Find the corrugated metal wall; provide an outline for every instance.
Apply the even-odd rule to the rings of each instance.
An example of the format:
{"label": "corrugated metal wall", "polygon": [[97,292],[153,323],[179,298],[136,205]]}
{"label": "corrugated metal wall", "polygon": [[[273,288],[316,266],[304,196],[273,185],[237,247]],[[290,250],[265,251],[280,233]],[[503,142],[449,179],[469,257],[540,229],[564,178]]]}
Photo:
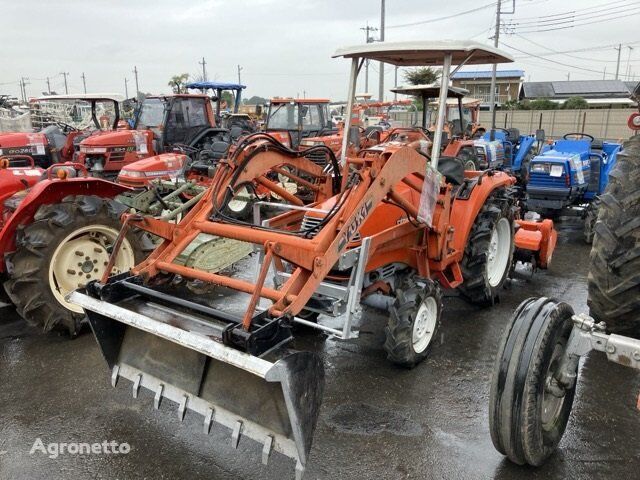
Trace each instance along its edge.
{"label": "corrugated metal wall", "polygon": [[[570,132],[582,132],[584,122],[584,132],[600,139],[616,140],[629,138],[633,132],[627,127],[627,119],[636,109],[588,109],[586,110],[518,110],[508,111],[500,110],[496,112],[496,126],[504,128],[518,128],[521,133],[534,133],[541,123],[547,138],[556,138]],[[398,122],[405,126],[409,126],[413,120],[410,113],[399,112],[392,115]],[[483,110],[480,114],[480,122],[487,127],[491,124],[491,113]]]}

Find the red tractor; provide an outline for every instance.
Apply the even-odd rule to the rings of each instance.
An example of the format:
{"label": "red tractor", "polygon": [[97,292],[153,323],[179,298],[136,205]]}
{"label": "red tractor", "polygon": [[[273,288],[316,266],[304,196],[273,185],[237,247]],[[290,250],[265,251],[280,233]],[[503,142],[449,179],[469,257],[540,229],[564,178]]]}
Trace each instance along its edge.
{"label": "red tractor", "polygon": [[[0,134],[0,156],[7,157],[26,155],[33,159],[37,167],[46,168],[55,163],[73,160],[74,154],[80,141],[93,134],[91,130],[80,130],[74,126],[54,118],[47,118],[46,113],[43,122],[50,122],[49,126],[36,133],[12,132]],[[75,108],[79,108],[82,103],[89,103],[91,116],[96,133],[105,129],[116,130],[120,119],[119,104],[125,99],[119,94],[75,94],[73,95],[59,95],[43,97],[35,100],[34,103],[45,102],[76,103]],[[113,118],[99,118],[98,106],[107,106],[113,113]]]}
{"label": "red tractor", "polygon": [[[65,300],[66,294],[91,280],[100,278],[105,269],[121,227],[119,218],[126,207],[112,200],[118,195],[131,189],[102,179],[90,177],[82,165],[68,163],[55,165],[46,170],[36,167],[31,157],[0,157],[0,250],[3,260],[0,264],[0,278],[9,297],[22,317],[45,330],[49,330],[56,326],[68,331],[72,336],[78,333],[83,311]],[[115,270],[126,271],[143,258],[153,246],[144,236],[131,231],[122,242],[122,250],[115,259]]]}

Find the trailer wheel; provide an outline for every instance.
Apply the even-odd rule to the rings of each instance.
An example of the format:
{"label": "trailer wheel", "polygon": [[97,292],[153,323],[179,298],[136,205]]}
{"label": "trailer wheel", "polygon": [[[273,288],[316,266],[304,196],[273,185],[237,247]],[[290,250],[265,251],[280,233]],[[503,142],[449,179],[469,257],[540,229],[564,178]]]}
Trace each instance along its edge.
{"label": "trailer wheel", "polygon": [[244,183],[237,186],[234,191],[234,195],[228,202],[225,208],[227,214],[235,218],[244,220],[248,219],[252,211],[253,199],[253,186],[249,183]]}
{"label": "trailer wheel", "polygon": [[596,196],[593,200],[588,206],[585,212],[584,224],[583,231],[583,236],[585,243],[592,244],[594,236],[595,230],[595,225],[597,220],[600,204],[600,198]]}
{"label": "trailer wheel", "polygon": [[489,418],[491,438],[496,449],[516,464],[538,466],[544,463],[557,447],[564,433],[572,408],[575,391],[575,381],[570,389],[558,383],[556,377],[572,328],[573,309],[567,304],[543,297],[527,299],[517,308],[502,338],[494,366],[491,384]]}
{"label": "trailer wheel", "polygon": [[600,321],[606,322],[609,331],[615,333],[623,333],[640,336],[640,136],[636,136],[625,143],[623,151],[618,154],[616,163],[609,176],[609,182],[604,194],[600,196],[599,219],[595,225],[588,280],[588,301],[591,316]]}
{"label": "trailer wheel", "polygon": [[464,282],[459,288],[463,296],[472,303],[483,306],[493,305],[499,299],[499,293],[508,275],[512,263],[514,248],[514,221],[513,200],[503,188],[489,197],[479,213],[470,232],[461,265]]}
{"label": "trailer wheel", "polygon": [[[69,292],[101,277],[113,245],[120,229],[120,216],[126,208],[117,202],[95,196],[72,196],[64,199],[61,203],[41,206],[37,212],[32,223],[19,232],[16,244],[16,251],[9,257],[10,275],[4,287],[20,315],[30,323],[40,327],[45,331],[57,328],[66,329],[72,337],[78,333],[84,313],[81,307],[68,303],[64,297]],[[116,273],[127,271],[143,258],[151,247],[140,232],[130,231],[124,241],[114,267]]]}
{"label": "trailer wheel", "polygon": [[396,298],[391,308],[388,324],[385,328],[386,339],[384,346],[388,360],[403,367],[412,368],[428,356],[439,327],[442,308],[442,293],[439,287],[435,282],[428,280],[424,283],[417,283],[408,278],[396,292]]}

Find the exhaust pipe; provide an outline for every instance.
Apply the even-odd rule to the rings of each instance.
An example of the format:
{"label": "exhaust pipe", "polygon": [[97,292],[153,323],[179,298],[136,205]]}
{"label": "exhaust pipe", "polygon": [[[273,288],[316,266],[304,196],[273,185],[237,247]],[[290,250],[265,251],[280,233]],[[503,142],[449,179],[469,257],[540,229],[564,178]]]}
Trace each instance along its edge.
{"label": "exhaust pipe", "polygon": [[114,304],[77,291],[67,295],[70,301],[83,307],[103,355],[112,373],[111,381],[114,388],[122,377],[132,382],[132,397],[137,398],[141,387],[154,393],[154,408],[158,408],[165,399],[178,404],[178,416],[182,420],[188,410],[203,416],[203,432],[208,435],[215,421],[231,430],[231,443],[236,449],[241,438],[248,437],[262,444],[262,462],[266,465],[273,450],[296,460],[296,480],[301,479],[304,473],[318,417],[324,386],[324,369],[321,359],[313,352],[295,352],[273,363],[224,345],[219,341],[223,328],[192,313],[188,314],[137,296],[127,298]]}

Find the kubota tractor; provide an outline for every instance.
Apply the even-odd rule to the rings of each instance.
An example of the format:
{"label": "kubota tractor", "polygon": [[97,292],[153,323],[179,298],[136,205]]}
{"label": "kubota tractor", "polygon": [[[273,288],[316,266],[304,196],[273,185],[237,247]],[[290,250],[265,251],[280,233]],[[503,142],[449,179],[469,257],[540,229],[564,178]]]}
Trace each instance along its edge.
{"label": "kubota tractor", "polygon": [[[139,160],[167,152],[179,151],[185,148],[194,149],[211,149],[214,144],[231,144],[230,131],[219,127],[215,117],[221,115],[221,111],[214,111],[211,97],[203,94],[175,94],[163,96],[151,96],[144,99],[139,108],[133,128],[94,135],[82,141],[75,161],[85,165],[91,174],[115,179],[120,171],[128,165]],[[240,90],[245,87],[241,85],[205,82],[201,84],[190,84],[190,88],[199,88],[203,89],[219,87],[219,91],[233,89]],[[220,106],[220,97],[213,97],[219,110]]]}
{"label": "kubota tractor", "polygon": [[[640,239],[640,135],[636,135],[626,142],[609,174],[609,182],[600,198],[600,209],[595,223],[588,279],[588,300],[590,314],[575,314],[571,305],[548,298],[531,298],[522,303],[515,312],[500,344],[492,379],[489,414],[491,435],[495,448],[517,465],[541,466],[558,447],[570,417],[580,371],[580,359],[592,351],[604,352],[608,360],[640,370]],[[629,120],[629,127],[640,132],[640,122],[633,122],[640,117],[637,112]],[[637,100],[640,95],[640,83],[635,92]],[[636,403],[640,410],[640,397]]]}
{"label": "kubota tractor", "polygon": [[[36,167],[47,168],[53,164],[73,160],[74,154],[80,141],[93,133],[89,130],[80,130],[72,125],[53,119],[52,123],[40,131],[35,133],[16,132],[0,133],[0,157],[28,156],[33,159]],[[74,94],[72,95],[57,95],[38,98],[34,102],[62,102],[69,103],[82,101],[89,103],[95,131],[99,132],[105,129],[117,130],[119,120],[120,104],[124,99],[120,94]],[[114,117],[104,122],[98,117],[97,106],[106,104],[113,110]]]}
{"label": "kubota tractor", "polygon": [[[307,462],[322,397],[325,369],[316,353],[289,350],[297,325],[312,327],[344,340],[358,336],[357,312],[361,303],[380,295],[391,305],[384,348],[390,361],[411,368],[427,356],[437,333],[442,307],[442,289],[458,289],[471,303],[493,305],[509,272],[514,252],[515,207],[510,188],[516,180],[502,171],[466,172],[458,159],[439,156],[451,64],[479,64],[513,61],[506,53],[474,42],[444,42],[379,43],[341,49],[334,55],[352,60],[345,130],[349,130],[358,73],[366,59],[402,66],[443,65],[439,113],[431,158],[423,151],[421,142],[391,141],[359,152],[356,156],[347,156],[347,136],[343,137],[341,165],[327,146],[312,147],[324,150],[331,161],[325,169],[266,134],[250,135],[215,171],[210,188],[178,225],[152,218],[125,215],[122,235],[134,226],[163,238],[162,245],[129,273],[118,274],[71,293],[68,299],[84,309],[107,362],[114,387],[122,378],[132,381],[134,398],[142,387],[154,393],[156,409],[164,401],[176,402],[181,419],[189,411],[201,414],[206,435],[215,421],[230,429],[234,447],[246,436],[262,443],[262,461],[266,463],[273,449],[296,460],[296,476],[301,478]],[[239,276],[208,272],[180,261],[185,251],[203,234],[250,242],[260,251],[253,282],[244,270]],[[282,195],[283,202],[276,205],[283,213],[262,220],[258,204],[254,221],[242,221],[226,213],[237,187],[254,181]],[[224,305],[191,294],[187,299],[178,289],[195,281],[225,289]],[[267,176],[275,171],[313,192],[314,201],[308,204],[278,188]],[[540,229],[537,248],[553,248],[553,240]],[[550,250],[542,255],[545,261],[551,258]],[[238,310],[229,309],[240,301]]]}

